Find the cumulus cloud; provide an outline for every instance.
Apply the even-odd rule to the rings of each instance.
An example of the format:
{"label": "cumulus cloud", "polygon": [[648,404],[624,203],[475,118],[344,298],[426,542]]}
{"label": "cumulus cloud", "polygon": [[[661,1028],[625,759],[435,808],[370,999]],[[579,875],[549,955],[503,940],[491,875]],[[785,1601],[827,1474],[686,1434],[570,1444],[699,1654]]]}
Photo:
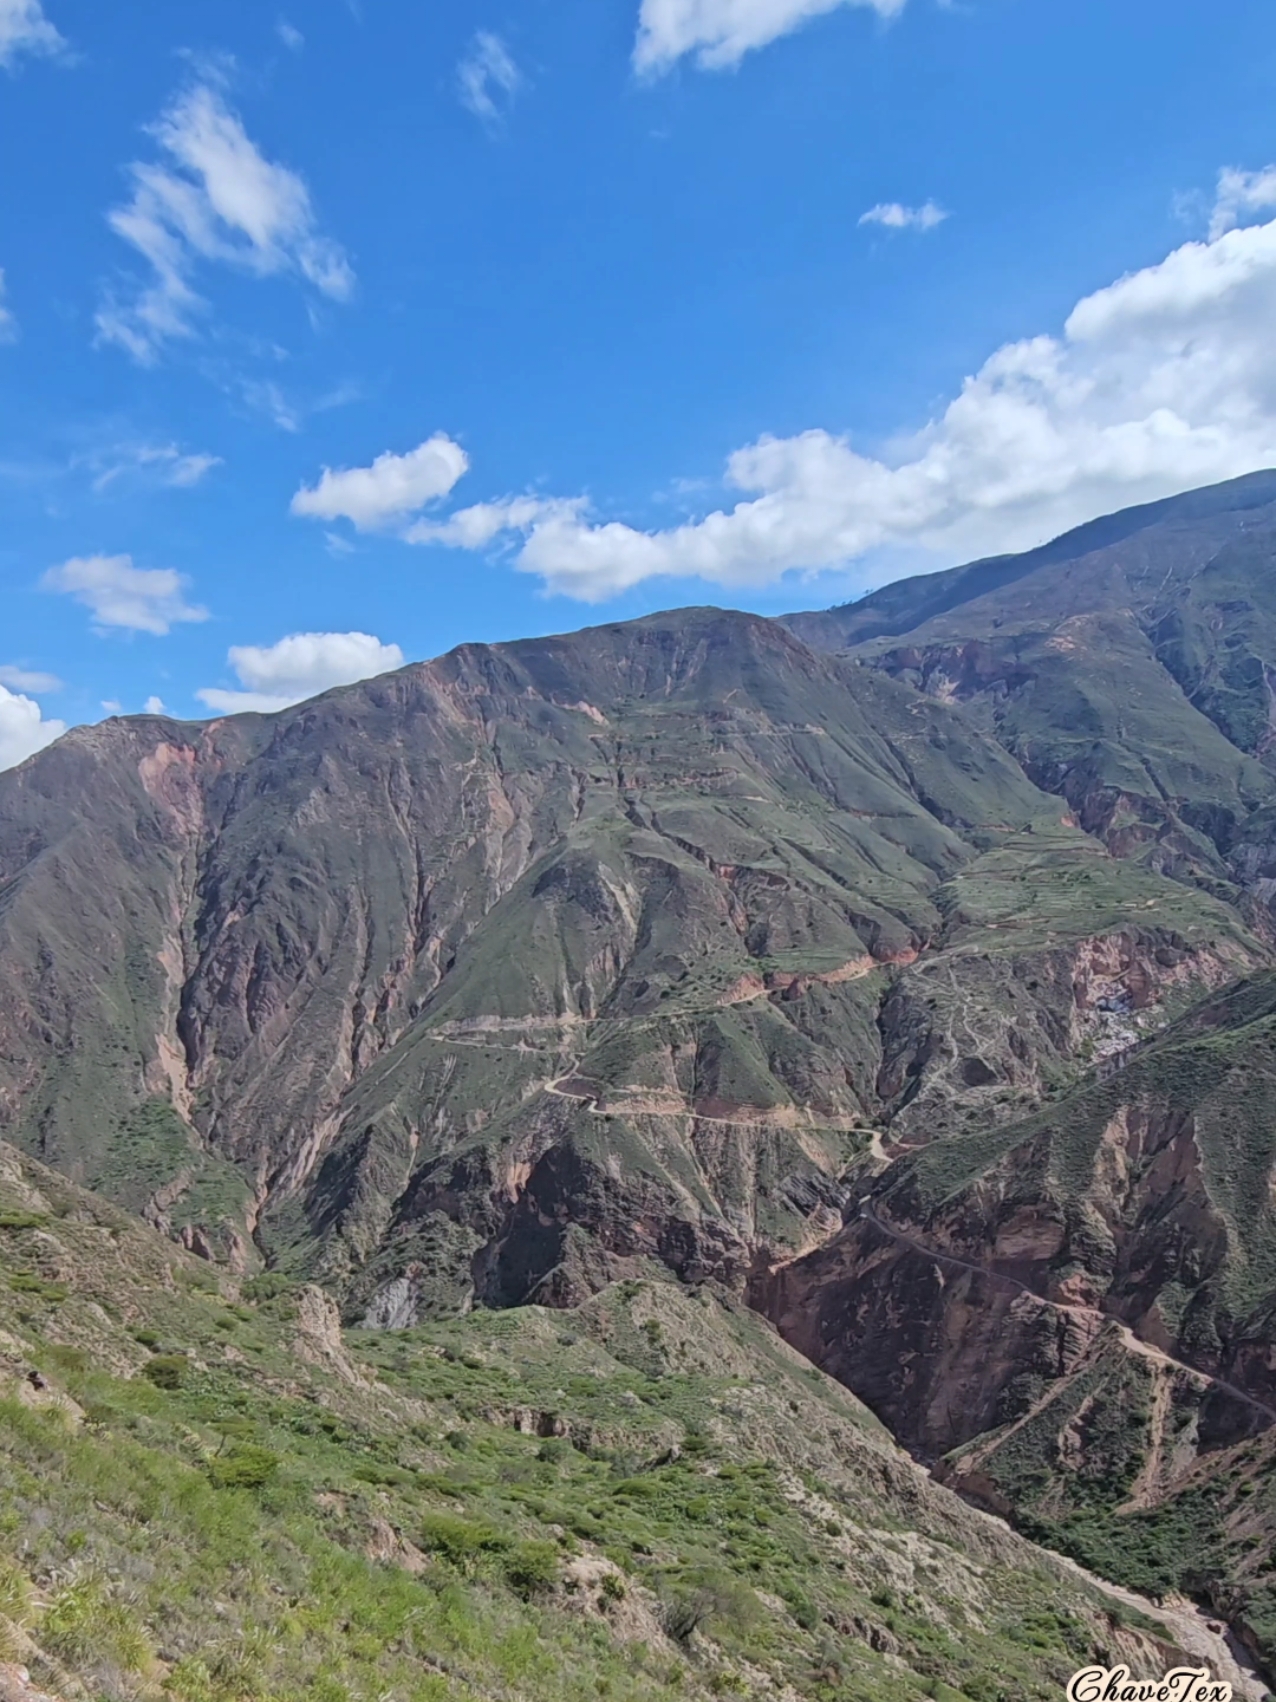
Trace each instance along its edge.
{"label": "cumulus cloud", "polygon": [[175,624],[207,620],[208,610],[185,602],[186,578],[172,569],[137,569],[129,555],[95,556],[71,559],[47,571],[41,582],[47,590],[69,595],[91,611],[95,625],[100,629],[120,629],[166,635]]}
{"label": "cumulus cloud", "polygon": [[49,693],[61,690],[63,682],[51,674],[14,665],[0,665],[0,684],[14,691],[35,694]]}
{"label": "cumulus cloud", "polygon": [[859,225],[876,225],[895,230],[913,229],[924,232],[933,229],[946,220],[951,215],[932,200],[928,200],[918,207],[909,207],[897,202],[877,204],[861,215],[858,221]]}
{"label": "cumulus cloud", "polygon": [[469,466],[465,451],[444,433],[438,432],[406,454],[382,453],[367,467],[334,470],[325,467],[316,486],[300,488],[291,501],[291,512],[297,516],[327,520],[347,518],[361,531],[375,530],[405,519],[450,492]]}
{"label": "cumulus cloud", "polygon": [[362,632],[339,633],[301,633],[290,635],[268,647],[232,646],[227,659],[243,689],[231,690],[205,688],[195,694],[207,707],[219,712],[275,712],[336,686],[349,684],[404,666],[402,649]]}
{"label": "cumulus cloud", "polygon": [[459,99],[465,107],[484,122],[495,123],[504,115],[522,81],[522,76],[502,39],[491,31],[479,30],[457,69]]}
{"label": "cumulus cloud", "polygon": [[144,714],[161,715],[166,713],[164,702],[161,698],[155,695],[151,695],[146,700],[144,706]]}
{"label": "cumulus cloud", "polygon": [[550,590],[597,602],[653,577],[696,577],[725,588],[760,587],[785,576],[857,566],[860,585],[879,583],[904,560],[935,562],[1026,548],[1097,514],[1276,464],[1276,220],[1184,244],[1159,263],[1128,275],[1078,302],[1058,335],[1045,334],[999,347],[930,422],[869,455],[842,436],[817,428],[789,437],[765,436],[729,456],[724,481],[741,499],[699,518],[656,531],[591,518],[586,501],[524,497],[482,504],[410,528],[413,541],[482,549],[506,535],[516,544],[515,566],[540,576]]}
{"label": "cumulus cloud", "polygon": [[122,478],[139,477],[173,488],[190,488],[197,484],[214,468],[223,464],[220,457],[204,453],[183,453],[176,444],[123,443],[95,451],[82,459],[92,474],[92,488],[100,494]]}
{"label": "cumulus cloud", "polygon": [[54,740],[66,731],[66,723],[60,720],[43,718],[41,707],[29,697],[16,694],[0,684],[0,770],[14,767]]}
{"label": "cumulus cloud", "polygon": [[120,345],[143,364],[154,363],[166,342],[194,335],[194,319],[207,305],[194,289],[193,278],[202,262],[224,263],[259,276],[291,273],[300,276],[326,296],[340,301],[351,294],[355,277],[341,248],[320,233],[308,190],[296,172],[266,159],[246,134],[241,120],[212,85],[201,82],[179,96],[150,130],[163,155],[162,163],[133,163],[131,200],[108,213],[110,227],[146,261],[154,276],[124,299],[107,299],[96,318],[100,339]]}
{"label": "cumulus cloud", "polygon": [[745,54],[795,30],[808,21],[846,5],[868,5],[885,19],[901,12],[907,0],[642,0],[633,62],[640,73],[658,74],[669,69],[681,58],[692,53],[701,67],[711,69],[735,67]]}
{"label": "cumulus cloud", "polygon": [[49,55],[61,51],[66,44],[56,28],[44,15],[41,0],[0,0],[0,68],[10,68],[20,53]]}

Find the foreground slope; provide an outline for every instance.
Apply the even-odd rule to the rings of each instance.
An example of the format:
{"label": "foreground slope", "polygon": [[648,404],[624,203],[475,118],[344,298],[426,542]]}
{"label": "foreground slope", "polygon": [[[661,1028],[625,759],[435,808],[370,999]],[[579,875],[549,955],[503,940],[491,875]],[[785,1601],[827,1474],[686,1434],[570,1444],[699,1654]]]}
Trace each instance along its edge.
{"label": "foreground slope", "polygon": [[818,1696],[856,1702],[1051,1700],[1080,1663],[1124,1660],[1157,1672],[1187,1651],[1237,1679],[1222,1641],[1184,1616],[1163,1617],[1109,1596],[925,1479],[850,1395],[787,1350],[756,1317],[705,1290],[691,1294],[668,1281],[612,1287],[575,1311],[490,1313],[397,1335],[341,1331],[325,1294],[265,1277],[241,1282],[187,1255],[146,1226],[0,1145],[0,1478],[6,1511],[0,1574],[0,1651],[60,1695],[217,1702],[382,1695],[408,1699],[555,1697]]}

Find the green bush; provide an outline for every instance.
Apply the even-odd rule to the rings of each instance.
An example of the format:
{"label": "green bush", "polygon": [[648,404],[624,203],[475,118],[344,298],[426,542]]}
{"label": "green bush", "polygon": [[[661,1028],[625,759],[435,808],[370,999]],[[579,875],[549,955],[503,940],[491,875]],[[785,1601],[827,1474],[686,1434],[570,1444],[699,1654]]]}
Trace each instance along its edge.
{"label": "green bush", "polygon": [[188,1361],[184,1354],[157,1355],[142,1368],[142,1374],[157,1388],[168,1391],[175,1391],[183,1386],[188,1368]]}
{"label": "green bush", "polygon": [[49,1221],[46,1215],[18,1209],[0,1210],[0,1230],[16,1231],[42,1227]]}
{"label": "green bush", "polygon": [[548,1541],[524,1541],[514,1545],[503,1558],[503,1570],[506,1582],[521,1595],[527,1596],[550,1587],[556,1582],[558,1575],[558,1552],[555,1545]]}
{"label": "green bush", "polygon": [[483,1552],[499,1552],[509,1547],[507,1539],[489,1525],[445,1513],[426,1513],[420,1525],[420,1545],[425,1551],[439,1554],[456,1566],[466,1568]]}
{"label": "green bush", "polygon": [[47,1281],[30,1272],[17,1272],[9,1276],[9,1287],[17,1293],[31,1295],[51,1303],[59,1302],[66,1299],[68,1291],[66,1287],[59,1283]]}
{"label": "green bush", "polygon": [[274,1478],[280,1465],[279,1456],[270,1450],[254,1444],[239,1444],[226,1453],[215,1456],[208,1464],[209,1477],[217,1488],[233,1488],[256,1489],[262,1487]]}

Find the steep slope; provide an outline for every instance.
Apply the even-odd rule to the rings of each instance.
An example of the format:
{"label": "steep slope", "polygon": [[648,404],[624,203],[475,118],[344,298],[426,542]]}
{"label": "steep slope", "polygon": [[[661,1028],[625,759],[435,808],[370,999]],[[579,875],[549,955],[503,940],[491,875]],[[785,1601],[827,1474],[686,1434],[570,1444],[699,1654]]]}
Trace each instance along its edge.
{"label": "steep slope", "polygon": [[0,1660],[19,1660],[66,1699],[107,1695],[156,1702],[299,1702],[300,1697],[503,1698],[528,1695],[661,1702],[677,1697],[830,1695],[852,1702],[994,1702],[1009,1696],[1052,1702],[1075,1667],[1095,1660],[1158,1672],[1190,1655],[1238,1684],[1238,1696],[1261,1695],[1203,1623],[1113,1597],[928,1481],[843,1388],[813,1371],[745,1310],[667,1282],[613,1287],[574,1312],[489,1313],[405,1333],[341,1332],[327,1296],[268,1277],[243,1283],[190,1257],[136,1220],[0,1145]]}
{"label": "steep slope", "polygon": [[1087,1082],[1026,1121],[897,1157],[851,1210],[844,1229],[817,1251],[772,1273],[758,1293],[790,1341],[861,1394],[904,1440],[929,1458],[947,1455],[946,1474],[969,1494],[1092,1565],[1149,1589],[1192,1589],[1241,1622],[1269,1665],[1276,1659],[1276,1473],[1276,1370],[1271,1341],[1276,1299],[1276,1125],[1276,979],[1268,973],[1198,1005],[1105,1080]]}
{"label": "steep slope", "polygon": [[1276,473],[1265,472],[1094,522],[1038,550],[903,582],[828,614],[789,616],[788,627],[818,647],[850,654],[947,701],[960,701],[1000,738],[1038,784],[1067,798],[1084,827],[1103,836],[1111,848],[1230,898],[1255,883],[1254,860],[1267,854],[1271,831],[1262,825],[1248,857],[1238,849],[1248,818],[1272,798],[1272,679],[1276,677]]}
{"label": "steep slope", "polygon": [[837,1220],[843,1168],[884,1115],[941,1133],[969,1114],[1002,1120],[1106,1029],[1089,983],[1134,988],[1142,1019],[1257,962],[1258,948],[1227,908],[1104,854],[964,716],[874,672],[814,653],[769,622],[695,609],[547,641],[462,651],[271,717],[238,717],[200,728],[147,718],[79,730],[0,781],[0,1104],[12,1139],[207,1250],[318,1272],[401,1322],[434,1305],[578,1298],[649,1260],[738,1286],[772,1245],[801,1246]]}

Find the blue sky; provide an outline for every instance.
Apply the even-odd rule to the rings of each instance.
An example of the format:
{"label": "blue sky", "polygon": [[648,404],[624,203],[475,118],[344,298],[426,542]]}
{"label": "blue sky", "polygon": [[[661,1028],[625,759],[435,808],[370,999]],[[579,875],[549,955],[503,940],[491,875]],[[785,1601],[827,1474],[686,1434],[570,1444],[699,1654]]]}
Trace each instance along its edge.
{"label": "blue sky", "polygon": [[0,766],[17,761],[64,725],[157,701],[182,717],[273,704],[465,641],[529,635],[696,601],[777,610],[827,605],[904,573],[1033,543],[1092,514],[1276,462],[1276,15],[1268,0],[951,0],[285,0],[0,1],[0,585]]}

